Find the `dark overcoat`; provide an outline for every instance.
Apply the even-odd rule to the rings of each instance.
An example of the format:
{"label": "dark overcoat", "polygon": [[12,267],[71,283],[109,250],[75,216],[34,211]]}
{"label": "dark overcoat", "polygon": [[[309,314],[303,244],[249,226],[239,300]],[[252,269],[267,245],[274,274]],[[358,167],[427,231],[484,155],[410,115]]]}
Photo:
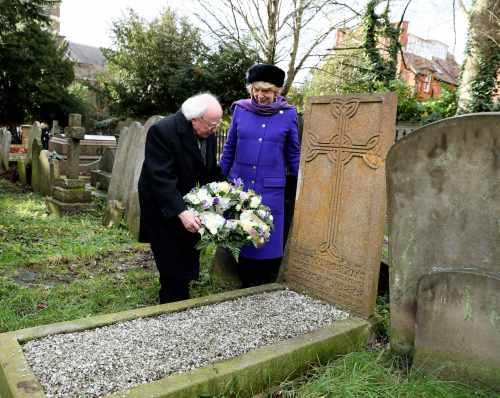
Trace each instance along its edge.
{"label": "dark overcoat", "polygon": [[237,105],[234,109],[232,120],[220,163],[222,173],[230,179],[241,178],[245,189],[252,189],[261,195],[263,203],[271,208],[274,220],[274,229],[271,234],[269,242],[258,249],[249,244],[241,249],[241,256],[253,259],[271,259],[283,256],[284,221],[284,199],[286,180],[285,176],[287,168],[292,175],[297,176],[300,158],[300,151],[298,138],[297,115],[295,108],[284,109],[271,115],[260,115],[245,109]]}
{"label": "dark overcoat", "polygon": [[216,143],[214,134],[206,139],[206,165],[204,163],[192,125],[180,111],[163,119],[152,126],[147,133],[145,149],[145,157],[138,185],[140,208],[141,212],[139,242],[156,243],[162,252],[160,257],[169,260],[157,265],[163,275],[196,280],[199,270],[199,254],[193,247],[199,239],[199,235],[186,230],[177,215],[186,209],[183,198],[193,187],[221,179],[220,171],[216,161]]}

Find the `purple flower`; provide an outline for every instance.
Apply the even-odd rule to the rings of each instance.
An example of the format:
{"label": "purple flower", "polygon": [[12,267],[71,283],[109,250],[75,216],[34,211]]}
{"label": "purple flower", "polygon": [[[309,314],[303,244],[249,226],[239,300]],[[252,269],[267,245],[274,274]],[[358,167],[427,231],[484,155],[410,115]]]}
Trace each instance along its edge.
{"label": "purple flower", "polygon": [[242,186],[243,184],[243,183],[242,179],[238,177],[239,178],[234,178],[233,180],[233,184],[238,187]]}
{"label": "purple flower", "polygon": [[220,200],[218,197],[215,197],[213,200],[213,205],[215,205],[219,204]]}
{"label": "purple flower", "polygon": [[203,203],[203,208],[206,209],[210,208],[212,205],[212,201],[210,200],[204,200]]}

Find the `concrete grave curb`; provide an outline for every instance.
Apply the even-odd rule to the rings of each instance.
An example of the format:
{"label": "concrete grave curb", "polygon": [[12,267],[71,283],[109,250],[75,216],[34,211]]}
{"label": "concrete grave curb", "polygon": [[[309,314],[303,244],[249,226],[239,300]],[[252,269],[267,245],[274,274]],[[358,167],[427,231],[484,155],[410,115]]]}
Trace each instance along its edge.
{"label": "concrete grave curb", "polygon": [[[223,361],[185,373],[171,375],[148,384],[139,385],[129,390],[107,396],[116,398],[121,397],[190,397],[207,396],[223,391],[227,388],[240,392],[244,396],[250,396],[291,376],[295,376],[306,370],[309,364],[332,359],[338,355],[347,353],[364,346],[371,335],[371,322],[353,317],[315,331],[277,344],[263,347],[232,359]],[[286,286],[279,284],[270,284],[252,288],[244,289],[173,303],[142,308],[30,328],[0,334],[0,397],[5,398],[40,398],[45,397],[42,387],[35,375],[31,371],[22,351],[22,346],[25,342],[55,334],[76,332],[91,329],[138,318],[157,316],[161,314],[177,312],[192,308],[261,293],[285,289]]]}

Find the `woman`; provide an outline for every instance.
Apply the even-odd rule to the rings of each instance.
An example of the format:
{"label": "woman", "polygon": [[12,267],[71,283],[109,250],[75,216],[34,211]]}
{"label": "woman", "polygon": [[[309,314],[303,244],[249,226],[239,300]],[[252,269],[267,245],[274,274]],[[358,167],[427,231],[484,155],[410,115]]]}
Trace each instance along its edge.
{"label": "woman", "polygon": [[300,154],[297,125],[297,111],[280,95],[284,82],[285,72],[276,66],[267,64],[256,64],[249,69],[246,76],[247,86],[251,98],[237,101],[231,107],[233,114],[231,123],[220,163],[222,172],[228,179],[241,178],[246,189],[253,189],[262,196],[263,203],[270,207],[274,218],[274,228],[269,242],[259,248],[248,245],[241,250],[238,267],[243,287],[275,282],[283,254],[285,174],[287,167],[295,177],[298,171]]}

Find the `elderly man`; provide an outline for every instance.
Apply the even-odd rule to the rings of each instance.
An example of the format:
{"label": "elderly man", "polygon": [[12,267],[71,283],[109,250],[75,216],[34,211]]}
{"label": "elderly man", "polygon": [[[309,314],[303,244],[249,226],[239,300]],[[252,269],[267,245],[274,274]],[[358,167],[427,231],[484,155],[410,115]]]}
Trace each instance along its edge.
{"label": "elderly man", "polygon": [[160,288],[159,297],[160,303],[189,299],[189,282],[199,276],[199,252],[194,248],[200,236],[197,232],[200,226],[200,221],[191,211],[187,210],[182,197],[197,185],[202,185],[222,178],[216,160],[216,143],[214,133],[221,121],[222,109],[216,98],[209,94],[199,94],[188,99],[183,103],[180,111],[163,119],[151,127],[148,131],[145,148],[145,157],[138,185],[141,219],[139,241],[150,243],[151,247],[160,276]]}

